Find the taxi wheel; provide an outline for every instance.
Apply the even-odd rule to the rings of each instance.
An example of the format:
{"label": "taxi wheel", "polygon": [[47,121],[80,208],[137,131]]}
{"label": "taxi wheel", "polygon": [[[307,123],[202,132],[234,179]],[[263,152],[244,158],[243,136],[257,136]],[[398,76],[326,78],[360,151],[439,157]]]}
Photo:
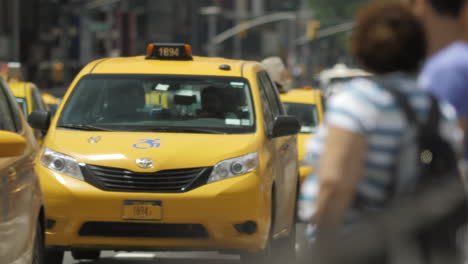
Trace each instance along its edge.
{"label": "taxi wheel", "polygon": [[55,250],[49,249],[45,251],[44,264],[63,264],[64,252],[60,250]]}
{"label": "taxi wheel", "polygon": [[[271,258],[272,250],[273,252],[272,245],[273,240],[272,238],[272,234],[274,229],[274,225],[276,202],[274,194],[272,197],[271,212],[271,221],[270,232],[266,247],[262,251],[253,253],[244,253],[240,255],[240,259],[242,264],[266,264],[270,263],[273,258]],[[271,192],[274,193],[274,190]]]}
{"label": "taxi wheel", "polygon": [[276,263],[295,263],[296,259],[296,224],[294,220],[290,229],[290,233],[287,237],[281,238],[276,241],[272,242],[274,243],[274,256]]}
{"label": "taxi wheel", "polygon": [[273,240],[272,236],[272,232],[274,224],[275,206],[275,200],[273,197],[272,206],[272,217],[271,215],[273,221],[272,226],[270,233],[270,237],[266,247],[263,251],[255,253],[247,253],[241,254],[241,260],[242,264],[272,264],[276,263],[280,264],[289,263],[294,263],[296,260],[295,246],[296,242],[296,226],[294,222],[291,227],[290,234],[286,237],[275,240]]}
{"label": "taxi wheel", "polygon": [[36,232],[34,242],[33,255],[32,264],[45,264],[44,261],[44,237],[43,228],[41,224],[42,223],[37,223]]}
{"label": "taxi wheel", "polygon": [[71,253],[74,259],[79,260],[98,260],[100,257],[100,250],[72,250]]}
{"label": "taxi wheel", "polygon": [[280,239],[274,240],[270,239],[270,241],[266,248],[261,252],[255,254],[241,255],[241,260],[243,264],[276,264],[295,263],[296,259],[295,245],[296,241],[296,237],[295,235],[296,231],[295,224],[294,224],[289,235],[289,236]]}

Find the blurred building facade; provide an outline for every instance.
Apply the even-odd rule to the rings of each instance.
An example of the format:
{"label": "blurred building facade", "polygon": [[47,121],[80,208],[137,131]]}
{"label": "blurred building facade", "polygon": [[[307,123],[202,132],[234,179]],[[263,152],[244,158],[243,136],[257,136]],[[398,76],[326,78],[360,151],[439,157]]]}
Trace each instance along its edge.
{"label": "blurred building facade", "polygon": [[[276,12],[296,12],[305,0],[118,0],[0,0],[0,60],[19,60],[25,67],[27,78],[37,83],[42,88],[68,84],[76,74],[84,65],[92,60],[104,57],[143,55],[149,42],[182,42],[191,44],[196,55],[207,55],[210,37],[208,29],[214,21],[217,34],[245,21]],[[278,55],[287,60],[290,53],[291,20],[263,25],[242,32],[218,45],[217,55],[224,57],[260,60],[268,56]],[[220,11],[214,20],[203,14],[202,7],[217,7]]]}
{"label": "blurred building facade", "polygon": [[0,0],[0,61],[12,61],[19,60],[19,47],[20,29],[18,28],[19,14],[19,2],[10,0]]}

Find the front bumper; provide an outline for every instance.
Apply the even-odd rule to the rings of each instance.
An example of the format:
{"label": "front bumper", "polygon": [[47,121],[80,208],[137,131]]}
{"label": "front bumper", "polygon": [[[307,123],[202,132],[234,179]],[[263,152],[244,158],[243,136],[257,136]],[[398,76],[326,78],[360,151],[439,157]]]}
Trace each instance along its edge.
{"label": "front bumper", "polygon": [[[46,232],[46,243],[47,247],[109,249],[116,250],[151,249],[184,250],[241,250],[255,251],[262,248],[266,245],[270,223],[270,203],[268,189],[260,183],[260,178],[255,172],[225,180],[205,185],[185,193],[136,193],[103,191],[87,183],[53,171],[38,164],[36,169],[41,178],[41,184],[44,191],[46,210],[46,218],[55,222]],[[169,224],[171,229],[179,223],[190,229],[187,225],[203,226],[208,236],[195,238],[191,237],[184,238],[167,236],[162,238],[139,236],[128,237],[108,236],[109,227],[106,234],[92,236],[83,234],[84,224],[89,226],[89,222],[102,224],[109,223],[115,224],[116,228],[126,223],[140,224],[155,224],[156,230],[166,227],[161,225]],[[125,200],[163,201],[163,218],[159,221],[134,221],[122,219],[122,208]],[[251,220],[257,224],[256,233],[248,235],[236,231],[234,225],[244,223]]]}

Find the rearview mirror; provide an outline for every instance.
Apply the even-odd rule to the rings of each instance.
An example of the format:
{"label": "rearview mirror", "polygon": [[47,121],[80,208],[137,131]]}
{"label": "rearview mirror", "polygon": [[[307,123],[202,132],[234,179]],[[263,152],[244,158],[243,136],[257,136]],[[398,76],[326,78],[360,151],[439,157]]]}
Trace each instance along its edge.
{"label": "rearview mirror", "polygon": [[297,118],[293,116],[289,116],[284,115],[280,116],[277,116],[274,121],[272,137],[280,137],[293,135],[297,134],[300,130],[301,126]]}
{"label": "rearview mirror", "polygon": [[50,125],[51,117],[51,115],[49,111],[41,110],[35,110],[30,114],[28,118],[28,122],[32,128],[34,128],[43,131],[47,131]]}
{"label": "rearview mirror", "polygon": [[26,143],[26,139],[20,135],[7,131],[1,130],[0,133],[0,158],[4,158],[18,156],[23,154],[25,150],[27,145]]}

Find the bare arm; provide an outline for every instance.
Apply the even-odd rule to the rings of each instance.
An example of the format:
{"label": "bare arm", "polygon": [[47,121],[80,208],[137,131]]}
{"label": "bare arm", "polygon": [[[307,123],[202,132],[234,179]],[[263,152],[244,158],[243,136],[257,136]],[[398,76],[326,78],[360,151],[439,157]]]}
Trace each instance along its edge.
{"label": "bare arm", "polygon": [[[463,141],[466,145],[468,142],[468,121],[464,118],[459,118],[458,121],[458,123],[463,132]],[[467,153],[463,153],[465,150],[465,148],[462,148],[463,152],[461,153],[462,155],[462,159],[465,155],[466,156]]]}
{"label": "bare arm", "polygon": [[352,132],[333,126],[329,128],[325,146],[325,151],[320,161],[319,176],[320,184],[315,221],[318,229],[318,235],[324,232],[332,232],[336,229],[343,217],[346,210],[352,201],[355,190],[362,176],[367,149],[367,140],[365,136],[361,134]]}
{"label": "bare arm", "polygon": [[465,137],[464,141],[465,140],[467,140],[466,136],[468,135],[468,124],[466,119],[460,119],[458,120],[459,125],[462,129],[464,133]]}

